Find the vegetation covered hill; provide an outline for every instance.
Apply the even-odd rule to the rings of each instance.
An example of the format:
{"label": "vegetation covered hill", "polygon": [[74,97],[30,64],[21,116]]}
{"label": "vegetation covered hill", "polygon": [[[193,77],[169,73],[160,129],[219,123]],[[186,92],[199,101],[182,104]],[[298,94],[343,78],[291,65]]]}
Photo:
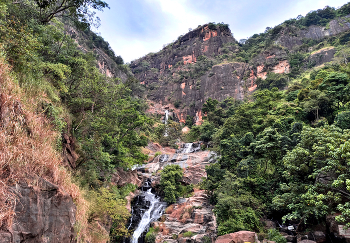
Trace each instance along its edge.
{"label": "vegetation covered hill", "polygon": [[[288,224],[298,225],[298,231],[311,230],[317,225],[325,225],[327,216],[333,215],[339,224],[349,224],[349,188],[350,174],[349,170],[350,102],[350,67],[348,63],[348,53],[349,43],[347,39],[348,30],[336,33],[333,29],[343,21],[347,23],[349,3],[336,10],[330,7],[310,13],[305,17],[289,20],[274,28],[268,28],[265,33],[253,36],[241,45],[241,57],[252,63],[264,52],[276,47],[285,52],[291,69],[290,73],[278,74],[266,70],[266,76],[256,79],[257,89],[248,100],[240,101],[230,98],[222,100],[208,99],[201,110],[205,115],[203,125],[193,127],[187,136],[188,140],[200,140],[212,146],[221,156],[219,162],[207,167],[208,178],[204,181],[203,185],[215,206],[215,211],[218,218],[218,233],[222,235],[240,230],[265,231],[260,218],[275,219]],[[315,53],[334,48],[335,58],[324,64],[310,61]],[[331,35],[314,39],[302,36],[307,32],[318,28],[324,30],[331,29]],[[287,37],[303,42],[288,46]]]}
{"label": "vegetation covered hill", "polygon": [[[106,41],[92,32],[89,27],[95,20],[92,11],[109,7],[104,1],[94,0],[72,1],[41,1],[21,0],[19,1],[2,1],[0,5],[0,49],[1,54],[0,127],[1,144],[0,149],[0,204],[0,227],[5,232],[13,232],[13,237],[22,237],[24,231],[31,232],[31,237],[40,242],[54,235],[50,228],[41,233],[40,225],[22,224],[22,218],[15,215],[24,215],[19,206],[26,197],[20,190],[15,189],[18,184],[33,191],[31,195],[38,195],[39,199],[49,205],[50,200],[62,200],[63,196],[40,196],[46,190],[41,180],[57,185],[63,195],[69,194],[77,207],[76,215],[66,217],[61,221],[75,226],[61,232],[56,241],[50,238],[52,242],[66,242],[67,236],[78,242],[95,242],[120,237],[128,234],[125,224],[130,214],[126,208],[125,196],[131,191],[135,189],[135,185],[117,186],[110,183],[110,177],[116,167],[129,168],[144,161],[148,156],[141,152],[141,147],[147,145],[147,138],[142,134],[152,124],[152,120],[145,115],[145,102],[132,94],[131,88],[137,89],[137,83],[121,58],[116,56]],[[67,211],[74,212],[75,204],[69,204]],[[37,222],[46,221],[38,214]],[[34,231],[25,227],[37,227]],[[20,224],[25,228],[15,228]],[[58,216],[65,214],[59,211]],[[41,206],[25,205],[29,207]]]}

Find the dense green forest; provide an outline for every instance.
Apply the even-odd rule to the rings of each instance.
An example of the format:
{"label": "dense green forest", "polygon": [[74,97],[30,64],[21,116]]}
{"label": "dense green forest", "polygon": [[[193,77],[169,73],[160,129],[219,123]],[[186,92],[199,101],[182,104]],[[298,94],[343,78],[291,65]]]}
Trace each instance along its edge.
{"label": "dense green forest", "polygon": [[263,227],[259,218],[282,218],[284,222],[299,222],[306,228],[325,221],[326,216],[334,212],[342,213],[336,219],[342,223],[349,223],[349,198],[348,187],[350,180],[349,167],[350,131],[350,81],[349,77],[350,65],[331,64],[304,73],[290,82],[287,90],[280,90],[276,87],[255,91],[250,100],[239,102],[229,98],[221,102],[211,99],[207,100],[202,110],[206,115],[204,123],[200,126],[195,126],[187,136],[189,140],[201,140],[211,145],[213,149],[219,153],[221,157],[217,163],[207,167],[208,178],[204,181],[203,185],[215,206],[215,211],[218,217],[218,230],[220,235],[241,230],[261,231]]}

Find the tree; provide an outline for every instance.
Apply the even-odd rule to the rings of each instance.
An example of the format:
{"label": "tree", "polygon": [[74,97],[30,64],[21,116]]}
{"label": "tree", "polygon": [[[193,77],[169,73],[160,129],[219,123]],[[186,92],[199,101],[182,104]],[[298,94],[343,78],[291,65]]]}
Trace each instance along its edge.
{"label": "tree", "polygon": [[335,125],[341,128],[342,129],[350,129],[350,111],[345,111],[338,113],[335,119]]}
{"label": "tree", "polygon": [[338,109],[342,106],[348,101],[350,100],[350,91],[349,80],[350,82],[348,75],[344,73],[332,72],[325,78],[321,84],[320,83],[319,89],[327,91],[327,95],[329,99],[333,101]]}
{"label": "tree", "polygon": [[332,211],[336,209],[337,205],[342,201],[350,199],[350,195],[345,186],[347,179],[350,179],[350,174],[348,168],[348,154],[350,133],[334,126],[327,126],[320,128],[306,128],[302,131],[300,143],[283,158],[285,169],[284,176],[289,182],[285,184],[281,184],[281,189],[284,193],[275,197],[273,200],[274,207],[279,210],[284,209],[290,211],[283,218],[285,220],[298,219],[302,222],[307,223],[313,222],[313,220],[321,220]]}
{"label": "tree", "polygon": [[256,198],[247,190],[245,190],[243,179],[237,178],[233,173],[226,172],[226,173],[217,190],[217,202],[214,210],[217,216],[218,224],[218,234],[222,235],[242,230],[260,231],[261,227],[260,217],[263,209],[265,206],[261,201]]}
{"label": "tree", "polygon": [[181,188],[180,180],[182,179],[183,175],[183,169],[178,165],[166,165],[162,171],[161,175],[160,186],[162,189],[165,195],[164,200],[165,201],[169,203],[175,203],[177,198],[180,196]]}
{"label": "tree", "polygon": [[41,24],[46,24],[50,22],[53,18],[58,17],[67,17],[71,18],[74,22],[82,24],[86,27],[94,22],[94,17],[95,13],[90,10],[101,10],[109,7],[107,3],[101,0],[28,0],[30,1],[21,0],[19,1],[13,2],[13,5],[18,5],[22,8],[27,8],[32,10],[32,16],[35,16]]}
{"label": "tree", "polygon": [[306,98],[302,104],[305,112],[310,113],[313,115],[312,119],[318,121],[321,114],[327,115],[330,109],[330,103],[329,105],[330,100],[325,93],[318,90],[311,90],[308,94],[307,100]]}

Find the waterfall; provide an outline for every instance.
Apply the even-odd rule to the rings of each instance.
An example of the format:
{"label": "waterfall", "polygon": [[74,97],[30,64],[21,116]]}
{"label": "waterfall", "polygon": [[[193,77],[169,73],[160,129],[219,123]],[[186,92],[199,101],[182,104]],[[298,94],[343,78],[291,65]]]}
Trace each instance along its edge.
{"label": "waterfall", "polygon": [[152,192],[151,183],[148,179],[143,186],[141,194],[136,198],[136,202],[132,209],[133,214],[131,220],[129,228],[131,227],[135,229],[133,234],[130,240],[130,243],[135,243],[144,242],[144,235],[148,230],[150,226],[151,222],[158,220],[162,215],[167,205],[166,203],[161,201],[159,197],[154,193]]}
{"label": "waterfall", "polygon": [[164,123],[167,124],[169,116],[169,111],[167,110],[165,110],[165,118]]}
{"label": "waterfall", "polygon": [[186,143],[184,147],[184,149],[183,153],[191,153],[193,143]]}
{"label": "waterfall", "polygon": [[160,200],[156,195],[151,192],[152,188],[151,188],[144,192],[145,200],[145,201],[150,203],[149,209],[143,214],[141,220],[136,228],[132,237],[132,243],[138,243],[138,241],[142,233],[144,233],[149,227],[151,222],[155,221],[161,217],[166,206],[166,203],[160,201]]}
{"label": "waterfall", "polygon": [[[167,110],[165,110],[165,115],[164,122],[165,126],[168,122],[169,115],[169,111]],[[167,128],[164,129],[166,129],[164,133],[164,137],[167,137],[168,135]]]}

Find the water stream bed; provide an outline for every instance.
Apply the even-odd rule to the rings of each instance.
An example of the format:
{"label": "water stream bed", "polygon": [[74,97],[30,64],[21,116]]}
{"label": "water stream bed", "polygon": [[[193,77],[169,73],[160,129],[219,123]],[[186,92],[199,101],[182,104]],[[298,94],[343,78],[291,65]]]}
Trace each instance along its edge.
{"label": "water stream bed", "polygon": [[149,229],[151,222],[157,221],[162,215],[167,205],[166,203],[161,201],[160,197],[156,195],[154,189],[152,189],[150,180],[146,180],[146,181],[142,188],[141,187],[142,192],[134,200],[132,208],[132,216],[130,220],[129,229],[134,229],[134,233],[130,239],[126,239],[125,243],[145,243],[145,236]]}

